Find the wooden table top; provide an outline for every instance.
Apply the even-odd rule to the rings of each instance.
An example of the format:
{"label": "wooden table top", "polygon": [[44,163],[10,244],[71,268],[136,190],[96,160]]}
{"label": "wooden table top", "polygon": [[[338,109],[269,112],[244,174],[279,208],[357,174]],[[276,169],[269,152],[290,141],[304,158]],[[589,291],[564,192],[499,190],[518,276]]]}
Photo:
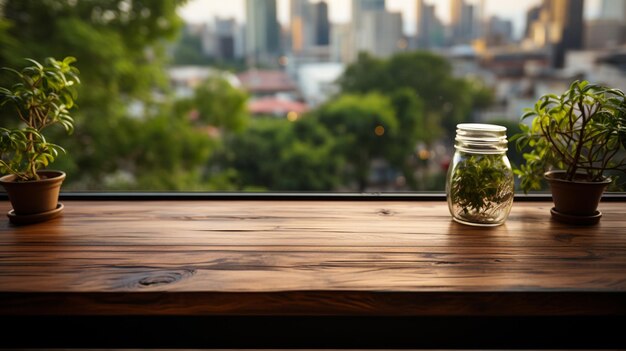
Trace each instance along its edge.
{"label": "wooden table top", "polygon": [[[7,218],[0,221],[0,315],[48,314],[53,315],[176,315],[453,315],[563,315],[626,314],[626,203],[601,203],[604,216],[597,226],[577,227],[553,222],[550,217],[551,202],[516,202],[506,224],[496,228],[469,227],[452,222],[445,202],[371,201],[66,201],[63,217],[44,223],[21,227],[10,225]],[[11,205],[3,201],[0,211],[6,213]]]}

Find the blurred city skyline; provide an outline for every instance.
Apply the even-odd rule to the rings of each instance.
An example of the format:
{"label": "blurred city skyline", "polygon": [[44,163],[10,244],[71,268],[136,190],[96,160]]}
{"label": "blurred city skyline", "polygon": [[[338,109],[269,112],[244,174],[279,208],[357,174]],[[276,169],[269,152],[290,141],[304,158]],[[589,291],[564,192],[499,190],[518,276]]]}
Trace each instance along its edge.
{"label": "blurred city skyline", "polygon": [[[226,2],[221,2],[213,0],[192,0],[179,9],[179,14],[186,22],[199,24],[212,22],[216,16],[224,18],[233,18],[240,22],[245,22],[244,0],[230,0]],[[485,16],[496,16],[513,21],[514,37],[520,37],[523,33],[526,23],[526,12],[530,7],[539,5],[542,0],[482,0],[485,5]],[[416,33],[416,0],[386,0],[388,10],[402,13],[405,33],[411,35]],[[329,18],[332,23],[346,23],[350,21],[351,7],[351,0],[326,0],[329,6]],[[437,15],[445,25],[450,23],[451,0],[426,0],[425,3],[435,5]],[[278,21],[283,25],[287,25],[289,21],[289,0],[277,0]],[[600,0],[585,0],[585,18],[590,19],[598,17],[600,6]],[[470,4],[480,5],[481,0],[467,0]],[[311,0],[315,3],[322,0]]]}
{"label": "blurred city skyline", "polygon": [[[486,111],[474,111],[472,118],[483,121],[497,116],[515,121],[523,109],[543,92],[552,91],[555,86],[567,86],[574,80],[582,77],[620,87],[624,86],[621,54],[626,48],[626,0],[294,0],[248,0],[230,1],[219,7],[215,1],[195,0],[183,7],[178,13],[188,22],[179,48],[175,51],[177,64],[221,64],[237,71],[264,69],[269,70],[243,77],[242,86],[252,93],[251,110],[254,115],[266,113],[283,117],[296,110],[300,112],[320,106],[333,98],[339,90],[336,82],[349,67],[359,61],[359,55],[364,52],[377,59],[387,60],[400,53],[410,53],[416,50],[429,51],[443,57],[449,62],[456,77],[477,79],[495,95],[494,104]],[[247,86],[244,81],[269,83],[259,88]],[[282,100],[303,105],[285,105]],[[407,23],[415,28],[407,31]]]}
{"label": "blurred city skyline", "polygon": [[[174,53],[171,75],[175,90],[181,96],[192,96],[200,72],[206,77],[217,74],[226,75],[248,94],[247,112],[262,126],[268,118],[278,124],[298,121],[302,117],[316,123],[349,116],[358,124],[373,115],[404,112],[407,105],[393,99],[400,89],[409,89],[411,96],[431,109],[411,108],[411,117],[433,125],[431,129],[442,133],[435,137],[406,144],[411,153],[401,173],[392,155],[377,157],[358,174],[370,174],[356,182],[358,189],[403,189],[409,182],[411,187],[438,188],[451,154],[450,136],[454,134],[455,124],[464,121],[499,124],[516,131],[522,112],[545,94],[563,92],[577,79],[617,87],[626,87],[626,0],[320,0],[242,0],[218,6],[214,1],[196,0],[179,12],[187,23]],[[377,100],[376,96],[359,94],[383,91],[390,104],[371,114],[358,115],[360,104]],[[329,106],[345,106],[350,107],[337,116]],[[422,126],[408,124],[402,127],[422,132]],[[437,93],[433,92],[439,82],[445,82]],[[268,135],[260,134],[261,140],[266,140]]]}

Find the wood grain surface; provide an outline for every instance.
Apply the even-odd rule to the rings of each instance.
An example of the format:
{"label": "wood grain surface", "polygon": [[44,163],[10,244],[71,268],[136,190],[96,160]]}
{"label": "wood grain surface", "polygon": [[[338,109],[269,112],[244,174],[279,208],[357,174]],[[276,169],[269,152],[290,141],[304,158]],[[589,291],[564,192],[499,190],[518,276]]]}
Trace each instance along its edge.
{"label": "wood grain surface", "polygon": [[[388,315],[392,316],[447,315],[626,315],[626,204],[617,202],[600,204],[604,215],[599,226],[577,227],[550,221],[550,202],[516,203],[506,224],[496,228],[469,227],[452,222],[445,202],[289,201],[164,201],[128,202],[106,201],[66,201],[63,217],[48,222],[19,228],[10,224],[6,218],[0,222],[0,315]],[[11,204],[0,202],[0,211],[7,213]]]}

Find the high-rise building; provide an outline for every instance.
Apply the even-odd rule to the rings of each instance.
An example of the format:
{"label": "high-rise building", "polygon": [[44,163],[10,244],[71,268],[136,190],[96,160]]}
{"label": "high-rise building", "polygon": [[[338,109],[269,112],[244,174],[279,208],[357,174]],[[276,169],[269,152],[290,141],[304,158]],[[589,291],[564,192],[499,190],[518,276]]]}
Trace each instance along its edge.
{"label": "high-rise building", "polygon": [[485,28],[485,33],[484,38],[488,46],[495,46],[508,44],[512,40],[513,30],[513,26],[510,20],[503,19],[497,16],[491,16],[487,22]]}
{"label": "high-rise building", "polygon": [[426,5],[423,0],[416,0],[416,27],[417,25],[415,39],[417,49],[418,48],[428,48],[427,42],[429,25],[428,27],[428,19],[426,13]]}
{"label": "high-rise building", "polygon": [[611,19],[623,21],[626,21],[626,1],[622,0],[602,0],[601,7],[600,18],[606,20]]}
{"label": "high-rise building", "polygon": [[555,67],[560,68],[564,66],[566,52],[572,50],[579,50],[583,48],[583,37],[584,25],[583,18],[584,0],[544,0],[544,10],[547,10],[551,22],[556,28],[556,33],[553,50],[553,63]]}
{"label": "high-rise building", "polygon": [[585,48],[590,50],[617,48],[626,43],[626,24],[621,21],[612,19],[604,19],[600,18],[592,20],[586,22],[585,33]]}
{"label": "high-rise building", "polygon": [[452,35],[451,40],[452,44],[469,44],[472,40],[476,38],[478,27],[476,19],[475,6],[468,4],[463,0],[451,0],[451,25]]}
{"label": "high-rise building", "polygon": [[353,13],[360,13],[360,11],[369,11],[384,10],[386,5],[386,0],[353,0],[352,4],[353,6]]}
{"label": "high-rise building", "polygon": [[531,26],[529,35],[529,39],[537,46],[542,47],[546,47],[550,50],[552,59],[552,66],[556,68],[563,68],[565,61],[565,56],[568,51],[583,49],[583,37],[584,27],[583,16],[584,0],[544,0],[541,6],[541,11],[538,19]]}
{"label": "high-rise building", "polygon": [[360,51],[365,51],[379,57],[387,57],[406,48],[406,41],[403,34],[403,26],[401,13],[393,13],[382,10],[376,11],[364,11],[362,19]]}
{"label": "high-rise building", "polygon": [[601,9],[599,18],[591,20],[586,22],[585,31],[585,49],[599,49],[616,48],[626,43],[626,1],[622,0],[603,0],[601,3]]}
{"label": "high-rise building", "polygon": [[314,46],[328,46],[330,42],[330,25],[328,15],[328,4],[323,1],[316,3],[311,3],[310,0],[290,0],[290,7],[291,43],[291,52],[297,55],[310,51]]}
{"label": "high-rise building", "polygon": [[487,0],[479,0],[478,6],[478,10],[476,12],[477,17],[475,22],[477,27],[474,33],[476,39],[485,36],[487,29],[486,27],[488,24],[489,19],[487,17],[486,4]]}
{"label": "high-rise building", "polygon": [[[350,58],[348,62],[354,61],[357,57],[359,52],[364,51],[371,51],[370,45],[372,38],[367,35],[366,31],[370,33],[375,32],[375,29],[369,28],[365,28],[364,18],[367,13],[374,12],[385,12],[386,0],[351,0],[352,12],[350,34],[350,54],[348,55]],[[367,25],[370,26],[375,25],[376,20],[370,20]]]}
{"label": "high-rise building", "polygon": [[267,65],[273,66],[277,64],[277,59],[280,53],[280,29],[277,16],[276,0],[246,0],[246,34],[245,38],[246,46],[246,57],[250,66]]}
{"label": "high-rise building", "polygon": [[348,23],[335,24],[335,22],[332,26],[330,45],[330,57],[333,62],[349,63],[354,60],[354,55],[353,53],[354,49],[352,35],[352,25]]}
{"label": "high-rise building", "polygon": [[524,35],[525,38],[529,38],[531,36],[531,32],[533,24],[539,21],[542,8],[540,5],[539,5],[531,7],[527,12],[526,15],[526,25]]}
{"label": "high-rise building", "polygon": [[223,19],[216,16],[215,21],[216,58],[223,60],[234,60],[236,57],[237,24],[234,19]]}
{"label": "high-rise building", "polygon": [[202,26],[187,25],[184,29],[185,33],[195,34],[199,35],[201,40],[201,46],[202,54],[207,57],[216,57],[216,49],[217,51],[216,42],[216,38],[215,31],[213,27],[207,24],[203,24]]}
{"label": "high-rise building", "polygon": [[328,5],[325,1],[321,1],[315,5],[315,27],[316,37],[315,44],[319,46],[328,46],[330,43],[330,23],[328,13]]}
{"label": "high-rise building", "polygon": [[298,54],[306,50],[315,45],[315,34],[314,6],[307,0],[290,0],[290,14],[291,36],[291,49],[293,53]]}
{"label": "high-rise building", "polygon": [[417,0],[417,22],[416,47],[422,49],[429,49],[443,46],[445,43],[445,28],[440,20],[436,16],[435,9],[435,5],[424,4],[424,0]]}
{"label": "high-rise building", "polygon": [[462,11],[465,4],[464,0],[451,0],[450,8],[451,10],[451,15],[450,19],[451,23],[453,26],[459,23],[460,23],[462,15]]}
{"label": "high-rise building", "polygon": [[362,19],[365,12],[372,11],[385,11],[386,0],[352,0],[352,23],[354,27],[358,30],[361,26]]}
{"label": "high-rise building", "polygon": [[356,58],[359,52],[364,51],[380,57],[386,57],[407,47],[407,43],[403,33],[402,16],[400,13],[391,13],[386,11],[386,4],[385,0],[352,0],[352,27],[351,29],[353,41],[352,59]]}

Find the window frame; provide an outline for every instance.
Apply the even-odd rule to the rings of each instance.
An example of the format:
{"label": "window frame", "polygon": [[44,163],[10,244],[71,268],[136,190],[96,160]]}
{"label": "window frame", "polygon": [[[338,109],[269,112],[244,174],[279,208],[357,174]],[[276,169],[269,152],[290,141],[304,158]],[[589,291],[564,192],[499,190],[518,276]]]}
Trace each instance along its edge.
{"label": "window frame", "polygon": [[[354,193],[302,192],[252,192],[248,193],[240,192],[61,192],[58,200],[67,201],[413,201],[417,202],[438,201],[446,201],[446,194],[441,192],[379,193],[374,192]],[[520,194],[515,194],[514,202],[548,202],[552,200],[551,193],[533,193],[528,195]],[[602,196],[601,202],[626,202],[626,192],[606,193]],[[0,200],[8,201],[8,195],[0,192]]]}

